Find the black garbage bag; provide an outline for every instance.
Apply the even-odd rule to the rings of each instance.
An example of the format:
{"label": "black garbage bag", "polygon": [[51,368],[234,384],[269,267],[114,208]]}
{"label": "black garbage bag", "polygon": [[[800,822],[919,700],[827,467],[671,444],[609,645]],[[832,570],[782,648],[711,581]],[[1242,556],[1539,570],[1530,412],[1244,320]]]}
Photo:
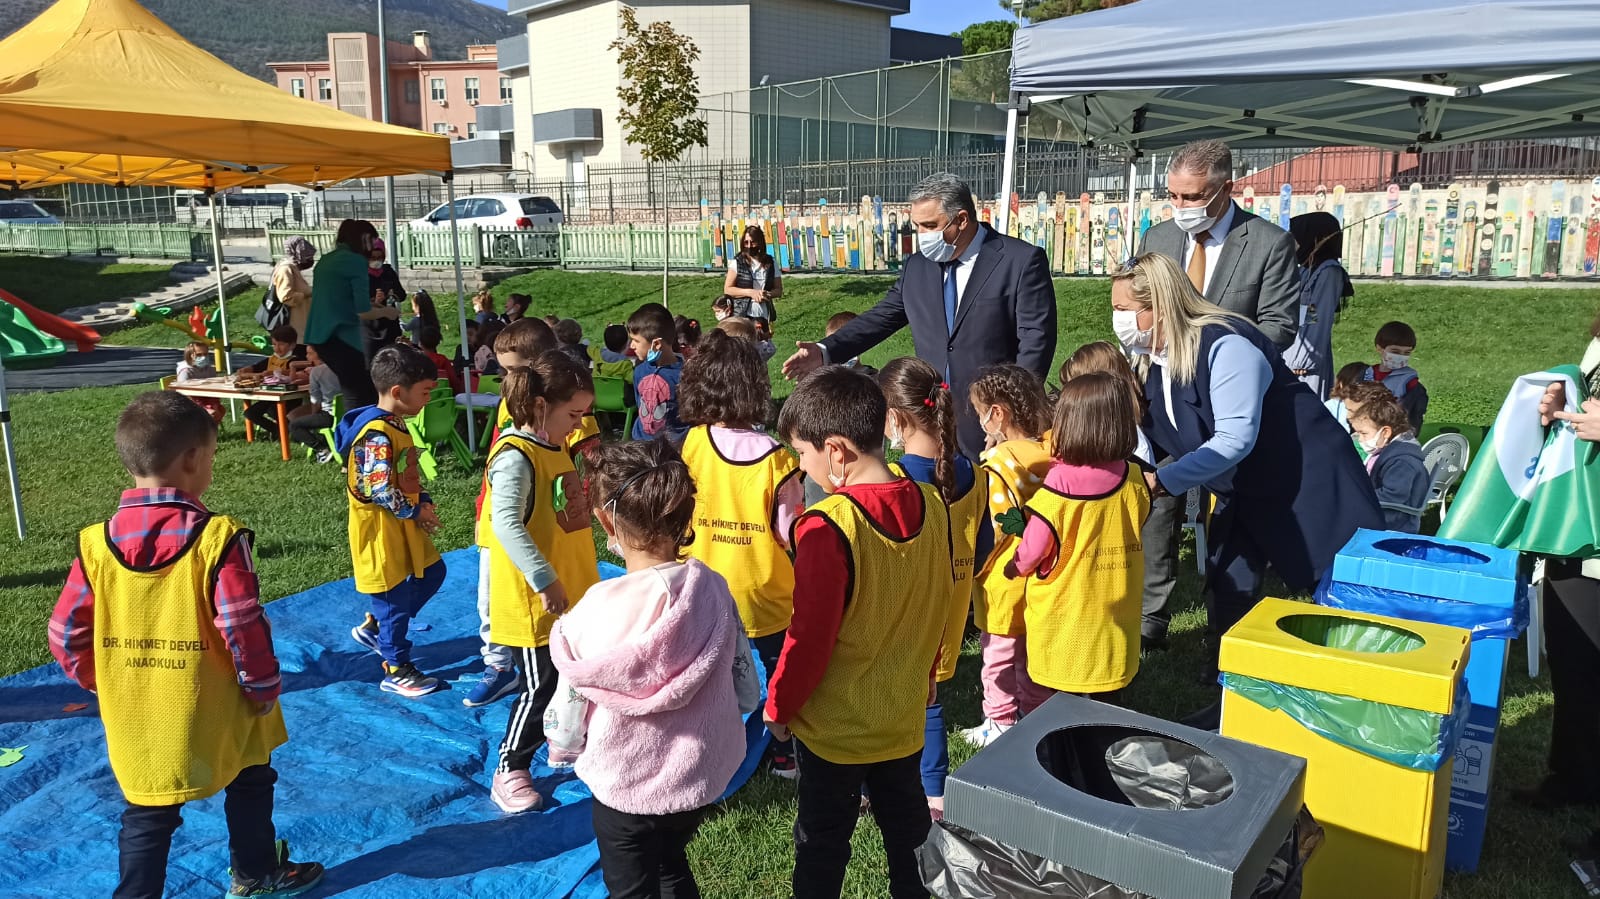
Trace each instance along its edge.
{"label": "black garbage bag", "polygon": [[[923,884],[939,899],[1030,899],[1050,897],[1069,899],[1175,899],[1128,891],[1096,877],[999,842],[941,820],[930,832],[929,838],[917,852]],[[1232,794],[1235,781],[1215,759],[1182,742],[1147,734],[1118,741],[1107,748],[1104,761],[1116,787],[1132,805],[1143,808],[1173,810],[1202,808],[1220,803]],[[1259,881],[1250,899],[1300,899],[1303,865],[1321,839],[1321,829],[1304,809]]]}

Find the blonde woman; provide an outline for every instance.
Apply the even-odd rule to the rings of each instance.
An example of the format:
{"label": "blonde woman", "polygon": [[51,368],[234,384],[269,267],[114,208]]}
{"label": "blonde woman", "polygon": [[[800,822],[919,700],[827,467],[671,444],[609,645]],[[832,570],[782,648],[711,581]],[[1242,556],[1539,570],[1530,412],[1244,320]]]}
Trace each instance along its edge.
{"label": "blonde woman", "polygon": [[[1220,635],[1239,620],[1259,598],[1262,575],[1269,564],[1292,589],[1310,590],[1357,528],[1383,528],[1377,497],[1351,441],[1310,390],[1283,365],[1279,349],[1251,322],[1203,299],[1170,257],[1154,253],[1137,256],[1112,277],[1113,328],[1129,352],[1147,355],[1145,432],[1173,461],[1148,476],[1153,495],[1179,496],[1201,485],[1218,497],[1210,529],[1207,581],[1213,654]],[[1215,725],[1215,708],[1193,718],[1196,725]]]}

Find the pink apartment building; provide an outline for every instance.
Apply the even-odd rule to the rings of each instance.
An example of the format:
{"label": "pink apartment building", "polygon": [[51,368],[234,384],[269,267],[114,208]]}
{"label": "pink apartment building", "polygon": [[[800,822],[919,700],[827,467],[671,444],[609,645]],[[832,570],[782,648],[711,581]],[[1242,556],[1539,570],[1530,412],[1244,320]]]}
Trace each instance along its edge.
{"label": "pink apartment building", "polygon": [[[390,87],[390,122],[463,140],[477,137],[477,106],[510,104],[511,80],[498,71],[495,45],[468,45],[466,60],[435,60],[429,32],[418,31],[410,44],[393,41],[388,42],[388,76]],[[281,90],[375,121],[381,120],[381,105],[378,37],[363,33],[331,33],[327,36],[328,56],[325,60],[268,63]]]}

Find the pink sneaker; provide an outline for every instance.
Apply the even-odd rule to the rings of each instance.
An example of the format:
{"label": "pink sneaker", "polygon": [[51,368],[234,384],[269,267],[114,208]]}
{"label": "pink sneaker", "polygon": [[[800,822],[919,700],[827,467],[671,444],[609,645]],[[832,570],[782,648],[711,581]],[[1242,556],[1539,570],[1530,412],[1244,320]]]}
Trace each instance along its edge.
{"label": "pink sneaker", "polygon": [[534,787],[530,773],[525,771],[496,772],[491,787],[491,798],[500,809],[508,814],[514,814],[537,810],[542,806],[543,798]]}

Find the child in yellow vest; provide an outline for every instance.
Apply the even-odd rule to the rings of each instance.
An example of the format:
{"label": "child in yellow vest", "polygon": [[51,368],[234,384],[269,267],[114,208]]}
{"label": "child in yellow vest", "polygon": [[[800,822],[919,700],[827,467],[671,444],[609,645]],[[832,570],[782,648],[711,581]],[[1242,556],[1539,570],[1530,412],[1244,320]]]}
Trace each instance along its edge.
{"label": "child in yellow vest", "polygon": [[411,661],[410,621],[441,587],[446,568],[430,536],[440,525],[431,497],[422,490],[416,450],[404,420],[424,407],[437,379],[437,366],[420,350],[406,343],[384,347],[372,359],[371,376],[379,396],[377,405],[350,410],[339,423],[335,436],[340,455],[347,460],[348,531],[357,591],[368,596],[371,609],[351,633],[357,643],[381,655],[384,675],[379,688],[411,699],[437,690],[439,681],[421,672]]}
{"label": "child in yellow vest", "polygon": [[[462,700],[467,707],[478,707],[492,703],[518,690],[521,682],[516,675],[514,654],[510,648],[493,643],[490,634],[490,567],[480,534],[474,541],[480,547],[477,607],[480,623],[481,653],[485,666],[483,674]],[[515,367],[532,365],[541,355],[556,348],[553,332],[542,319],[524,318],[503,329],[495,338],[492,347],[496,361],[503,372]],[[490,426],[494,428],[494,437],[511,426],[505,403],[502,383],[502,394]],[[488,488],[486,475],[475,508],[474,522],[480,521]]]}
{"label": "child in yellow vest", "polygon": [[893,474],[884,459],[884,427],[888,410],[882,393],[869,376],[832,364],[806,377],[785,404],[778,423],[779,434],[797,450],[801,469],[831,494],[797,518],[794,533],[797,602],[785,645],[771,684],[764,717],[776,737],[794,735],[800,769],[793,892],[798,897],[840,896],[864,784],[872,793],[871,811],[883,836],[892,898],[926,897],[915,854],[932,824],[919,776],[927,707],[936,697],[935,673],[946,615],[929,613],[929,599],[947,597],[954,577],[948,509],[936,489]]}
{"label": "child in yellow vest", "polygon": [[[713,329],[701,340],[701,351],[685,363],[679,389],[679,415],[689,428],[681,452],[699,493],[689,554],[728,579],[746,635],[770,678],[775,670],[793,610],[794,570],[788,554],[790,526],[803,509],[803,493],[795,456],[760,428],[768,419],[771,409],[770,380],[753,341]],[[790,744],[781,741],[772,747],[772,773],[792,780],[797,774]]]}
{"label": "child in yellow vest", "polygon": [[231,518],[211,513],[199,499],[211,483],[217,428],[207,411],[176,393],[152,392],[135,397],[119,418],[115,437],[118,453],[134,481],[111,520],[82,530],[75,560],[49,626],[49,647],[69,678],[97,694],[111,768],[129,805],[121,817],[119,897],[161,897],[171,843],[184,804],[225,790],[232,875],[229,896],[290,896],[312,888],[324,875],[321,864],[288,862],[286,845],[276,839],[272,820],[274,772],[270,753],[287,739],[279,706],[280,674],[251,559],[251,532]]}
{"label": "child in yellow vest", "polygon": [[[954,567],[946,601],[930,605],[930,613],[944,616],[937,679],[940,684],[952,679],[962,647],[972,598],[974,565],[979,543],[980,518],[985,523],[983,491],[978,487],[972,462],[959,454],[956,442],[956,411],[950,388],[933,366],[913,356],[891,360],[876,376],[888,406],[885,434],[892,449],[904,451],[896,467],[917,482],[934,486],[950,512]],[[935,701],[927,707],[921,770],[922,782],[934,820],[943,816],[945,782],[949,771],[948,747],[942,705]]]}
{"label": "child in yellow vest", "polygon": [[1110,374],[1095,372],[1076,377],[1062,386],[1053,425],[1053,460],[1043,486],[1028,502],[1026,530],[1004,573],[1010,578],[1028,577],[1025,618],[1029,677],[1043,687],[1120,704],[1122,689],[1132,681],[1139,668],[1144,559],[1141,532],[1150,509],[1150,494],[1140,466],[1131,460],[1137,444],[1135,408],[1126,384]]}
{"label": "child in yellow vest", "polygon": [[994,544],[975,577],[974,620],[980,631],[983,723],[960,732],[967,741],[982,748],[990,743],[1049,696],[1027,676],[1026,644],[1023,639],[1024,582],[1005,578],[1002,572],[1014,553],[1022,530],[1022,507],[1042,483],[1049,467],[1049,453],[1041,438],[1049,426],[1050,411],[1041,380],[1030,371],[1012,364],[984,369],[969,390],[969,399],[984,431],[988,448],[981,459]]}
{"label": "child in yellow vest", "polygon": [[540,808],[544,798],[535,790],[529,770],[536,751],[545,740],[543,718],[558,683],[548,646],[552,623],[599,580],[585,485],[561,442],[577,425],[593,398],[593,384],[587,368],[564,353],[548,352],[532,366],[510,368],[503,383],[504,399],[514,425],[496,441],[488,461],[486,497],[478,523],[479,538],[489,570],[491,640],[513,652],[523,692],[510,713],[490,796],[504,812],[515,813]]}

